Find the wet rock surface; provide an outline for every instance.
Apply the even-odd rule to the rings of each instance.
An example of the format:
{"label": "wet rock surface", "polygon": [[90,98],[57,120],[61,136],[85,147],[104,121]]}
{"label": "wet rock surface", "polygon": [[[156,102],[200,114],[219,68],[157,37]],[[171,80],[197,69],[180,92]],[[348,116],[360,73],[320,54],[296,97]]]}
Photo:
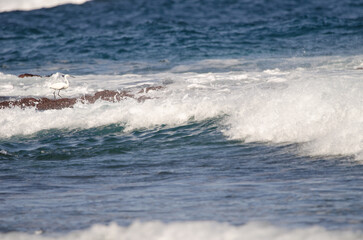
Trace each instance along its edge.
{"label": "wet rock surface", "polygon": [[[27,97],[15,100],[10,100],[2,101],[0,96],[0,109],[19,107],[23,109],[35,107],[38,110],[44,110],[57,109],[70,108],[74,106],[78,102],[85,104],[93,104],[98,100],[102,100],[112,102],[119,102],[127,98],[132,98],[142,102],[146,100],[151,98],[145,95],[137,96],[129,91],[120,91],[104,90],[95,93],[94,95],[86,95],[81,97],[69,98],[52,99],[46,98],[41,98]],[[152,87],[147,87],[142,89],[137,93],[147,93],[151,90],[160,90],[164,88],[163,86],[154,86]]]}

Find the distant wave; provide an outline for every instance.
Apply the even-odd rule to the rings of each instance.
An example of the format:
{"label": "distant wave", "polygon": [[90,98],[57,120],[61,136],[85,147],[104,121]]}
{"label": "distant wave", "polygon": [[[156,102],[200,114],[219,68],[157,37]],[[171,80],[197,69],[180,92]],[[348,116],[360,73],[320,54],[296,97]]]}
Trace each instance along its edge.
{"label": "distant wave", "polygon": [[48,1],[40,0],[14,0],[12,1],[0,1],[0,12],[5,12],[10,11],[21,10],[26,11],[43,8],[48,8],[53,7],[64,4],[81,4],[86,2],[90,0],[46,0]]}
{"label": "distant wave", "polygon": [[57,237],[35,236],[43,231],[40,230],[35,232],[35,234],[16,233],[0,234],[0,238],[9,240],[18,239],[30,239],[57,240],[66,239],[70,240],[77,239],[127,239],[134,240],[147,239],[151,240],[162,239],[177,240],[186,239],[195,240],[218,239],[222,240],[243,239],[258,240],[267,239],[276,240],[280,239],[293,240],[301,240],[305,239],[318,240],[355,240],[362,239],[362,232],[348,231],[330,231],[317,226],[308,228],[292,229],[283,229],[266,224],[256,223],[251,223],[241,226],[233,226],[228,224],[213,222],[178,222],[166,224],[159,222],[148,222],[144,223],[137,222],[127,227],[120,226],[114,223],[108,226],[102,225],[95,225],[88,229],[63,235]]}

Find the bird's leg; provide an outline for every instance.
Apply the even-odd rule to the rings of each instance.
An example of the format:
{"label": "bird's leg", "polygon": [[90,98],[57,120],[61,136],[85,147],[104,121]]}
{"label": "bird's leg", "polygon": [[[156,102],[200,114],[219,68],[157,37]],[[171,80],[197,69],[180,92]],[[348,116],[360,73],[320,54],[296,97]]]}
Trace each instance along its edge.
{"label": "bird's leg", "polygon": [[60,89],[58,92],[58,96],[62,98],[60,95]]}
{"label": "bird's leg", "polygon": [[54,94],[54,99],[56,99],[55,91],[56,92],[55,90],[53,94]]}

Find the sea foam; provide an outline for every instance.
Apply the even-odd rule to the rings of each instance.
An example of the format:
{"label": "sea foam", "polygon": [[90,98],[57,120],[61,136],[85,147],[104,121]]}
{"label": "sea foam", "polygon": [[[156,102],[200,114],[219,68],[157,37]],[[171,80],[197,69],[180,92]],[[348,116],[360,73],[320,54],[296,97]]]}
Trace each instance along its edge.
{"label": "sea foam", "polygon": [[159,222],[148,222],[144,223],[136,222],[126,227],[115,224],[105,225],[97,225],[85,230],[72,232],[67,234],[55,236],[47,236],[37,235],[41,231],[37,231],[33,234],[15,233],[0,234],[0,238],[4,240],[21,240],[25,239],[30,240],[62,240],[60,239],[73,240],[85,239],[89,240],[104,239],[112,240],[115,239],[142,240],[146,239],[151,240],[186,240],[236,240],[240,239],[251,240],[264,240],[266,239],[273,240],[354,240],[363,239],[363,233],[351,231],[329,231],[320,227],[315,227],[292,229],[285,229],[266,224],[256,223],[251,223],[240,226],[235,226],[223,223],[211,222],[178,222],[166,224]]}
{"label": "sea foam", "polygon": [[46,0],[48,1],[40,0],[18,0],[6,1],[2,0],[1,2],[0,0],[0,12],[14,11],[17,10],[27,11],[36,9],[45,8],[55,7],[56,6],[66,4],[82,4],[90,0]]}

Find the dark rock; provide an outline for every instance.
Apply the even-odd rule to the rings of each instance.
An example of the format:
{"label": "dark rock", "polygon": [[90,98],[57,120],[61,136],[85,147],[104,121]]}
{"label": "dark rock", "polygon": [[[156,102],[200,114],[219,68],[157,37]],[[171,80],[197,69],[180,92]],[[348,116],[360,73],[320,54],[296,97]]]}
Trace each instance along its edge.
{"label": "dark rock", "polygon": [[21,78],[30,77],[41,77],[43,76],[33,74],[25,73],[23,74],[21,74],[17,77]]}
{"label": "dark rock", "polygon": [[[136,96],[128,91],[117,91],[105,90],[103,91],[97,92],[93,95],[87,95],[77,98],[63,98],[59,99],[39,98],[31,98],[33,97],[22,98],[18,100],[9,100],[0,102],[0,109],[10,108],[15,107],[26,108],[33,107],[39,110],[60,109],[73,107],[78,101],[84,104],[92,104],[99,100],[107,101],[112,102],[118,102],[123,100],[127,98],[133,98],[141,102],[151,98],[147,96]],[[159,90],[165,87],[161,86],[154,87],[148,87],[144,92],[144,89],[138,93],[146,93],[151,90]]]}

